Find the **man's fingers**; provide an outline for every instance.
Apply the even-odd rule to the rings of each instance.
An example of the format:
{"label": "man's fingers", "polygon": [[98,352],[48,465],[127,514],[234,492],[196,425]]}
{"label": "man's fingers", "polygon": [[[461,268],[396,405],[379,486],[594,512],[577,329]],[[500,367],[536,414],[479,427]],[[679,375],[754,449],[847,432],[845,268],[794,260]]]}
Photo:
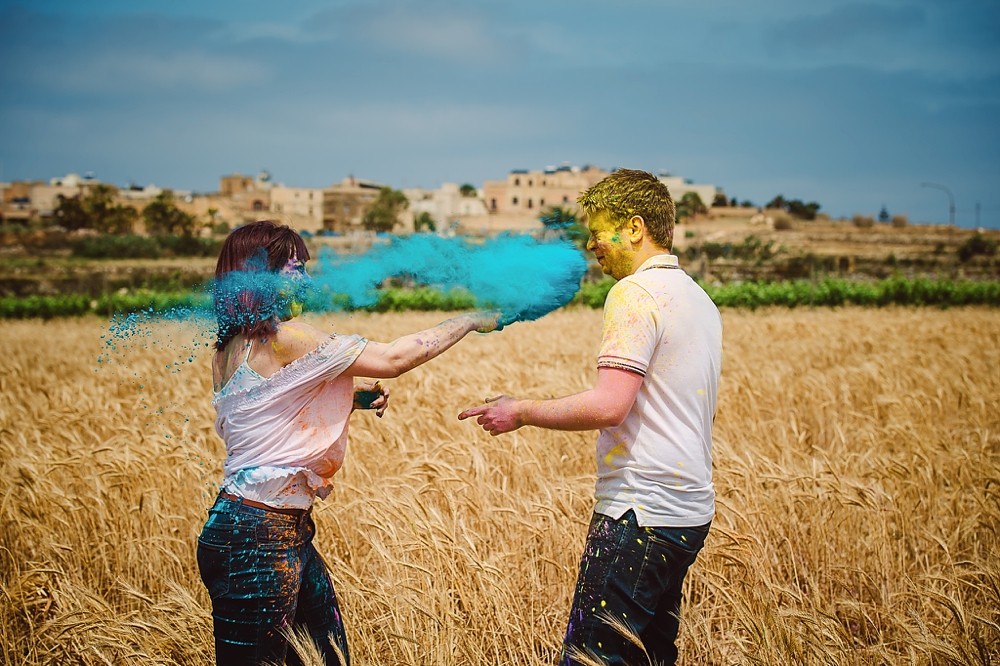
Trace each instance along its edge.
{"label": "man's fingers", "polygon": [[462,412],[458,415],[458,419],[462,420],[485,413],[488,407],[484,405],[467,409]]}

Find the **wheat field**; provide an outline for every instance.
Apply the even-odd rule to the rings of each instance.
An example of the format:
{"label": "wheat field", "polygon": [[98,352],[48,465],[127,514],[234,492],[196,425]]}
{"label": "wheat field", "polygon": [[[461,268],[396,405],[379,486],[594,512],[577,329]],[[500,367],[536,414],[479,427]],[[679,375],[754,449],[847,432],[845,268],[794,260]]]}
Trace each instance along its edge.
{"label": "wheat field", "polygon": [[[1000,651],[1000,311],[980,309],[855,309],[724,311],[725,355],[714,448],[718,514],[705,548],[688,577],[679,644],[682,664],[998,664]],[[559,433],[527,428],[495,439],[455,417],[460,410],[499,393],[539,398],[583,390],[594,382],[601,312],[572,308],[498,333],[472,336],[444,356],[393,382],[390,410],[381,421],[368,412],[353,416],[348,458],[331,496],[316,507],[317,546],[330,567],[345,615],[354,665],[552,664],[558,653],[592,504],[595,433]],[[209,353],[194,330],[171,322],[108,348],[104,321],[82,320],[0,322],[0,661],[11,664],[212,664],[210,604],[195,565],[195,542],[221,476],[224,447],[213,431]],[[315,324],[384,341],[438,322],[437,313],[315,317]]]}

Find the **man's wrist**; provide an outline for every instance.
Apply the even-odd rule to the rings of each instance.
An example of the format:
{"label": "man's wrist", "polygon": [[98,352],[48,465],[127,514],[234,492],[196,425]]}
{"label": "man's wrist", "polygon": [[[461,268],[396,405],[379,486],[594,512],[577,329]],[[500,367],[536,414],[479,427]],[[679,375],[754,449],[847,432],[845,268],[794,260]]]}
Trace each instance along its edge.
{"label": "man's wrist", "polygon": [[517,400],[514,405],[515,417],[515,422],[518,428],[530,424],[532,413],[532,406],[538,402],[536,401],[522,400]]}

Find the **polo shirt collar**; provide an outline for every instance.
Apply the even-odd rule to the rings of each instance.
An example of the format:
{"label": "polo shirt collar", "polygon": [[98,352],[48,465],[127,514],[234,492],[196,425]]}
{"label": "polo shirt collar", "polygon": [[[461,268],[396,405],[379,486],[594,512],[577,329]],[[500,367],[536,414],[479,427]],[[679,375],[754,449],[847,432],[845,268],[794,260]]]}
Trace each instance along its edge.
{"label": "polo shirt collar", "polygon": [[665,267],[672,268],[678,268],[679,266],[678,257],[671,254],[661,254],[648,258],[635,272],[637,273],[648,269]]}

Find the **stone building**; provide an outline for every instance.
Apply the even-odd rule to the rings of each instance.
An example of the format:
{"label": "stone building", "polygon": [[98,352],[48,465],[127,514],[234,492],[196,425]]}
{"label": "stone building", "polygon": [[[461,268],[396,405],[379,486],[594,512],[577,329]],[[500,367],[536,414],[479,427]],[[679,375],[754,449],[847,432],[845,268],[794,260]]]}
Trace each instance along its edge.
{"label": "stone building", "polygon": [[283,221],[298,231],[308,231],[314,233],[323,229],[323,202],[324,190],[316,188],[287,187],[278,183],[270,189],[270,210],[273,218]]}
{"label": "stone building", "polygon": [[443,183],[441,187],[435,190],[424,190],[420,188],[408,188],[403,191],[410,203],[406,218],[412,219],[424,212],[428,213],[434,220],[439,230],[443,230],[447,227],[464,219],[481,217],[487,214],[487,208],[478,191],[469,196],[462,195],[460,186],[456,183]]}
{"label": "stone building", "polygon": [[369,206],[373,203],[384,185],[370,181],[362,180],[349,176],[341,182],[323,190],[322,207],[322,227],[324,231],[343,234],[362,229],[362,219]]}
{"label": "stone building", "polygon": [[666,185],[671,195],[675,202],[679,202],[685,193],[692,192],[697,193],[702,202],[707,208],[711,208],[715,199],[718,189],[715,185],[707,184],[695,184],[692,180],[679,177],[673,176],[666,172],[661,171],[658,176],[658,180]]}
{"label": "stone building", "polygon": [[265,218],[270,210],[270,192],[272,188],[271,175],[266,171],[261,171],[255,179],[238,173],[220,177],[219,195],[231,201],[233,209],[240,211],[243,221],[250,221]]}
{"label": "stone building", "polygon": [[[575,167],[565,163],[559,167],[548,167],[543,170],[512,170],[505,181],[485,181],[483,187],[483,197],[489,213],[506,213],[539,214],[546,208],[554,206],[574,206],[579,195],[611,173],[594,166]],[[686,192],[696,192],[707,206],[711,206],[718,190],[712,184],[695,184],[691,180],[673,176],[661,170],[658,175],[658,180],[666,185],[673,198],[678,202]]]}
{"label": "stone building", "polygon": [[506,179],[499,181],[485,181],[483,187],[483,197],[487,210],[491,213],[519,213],[538,214],[547,207],[556,206],[575,206],[575,202],[580,193],[607,176],[609,172],[593,166],[576,167],[565,164],[561,166],[531,171],[522,169],[512,170]]}

